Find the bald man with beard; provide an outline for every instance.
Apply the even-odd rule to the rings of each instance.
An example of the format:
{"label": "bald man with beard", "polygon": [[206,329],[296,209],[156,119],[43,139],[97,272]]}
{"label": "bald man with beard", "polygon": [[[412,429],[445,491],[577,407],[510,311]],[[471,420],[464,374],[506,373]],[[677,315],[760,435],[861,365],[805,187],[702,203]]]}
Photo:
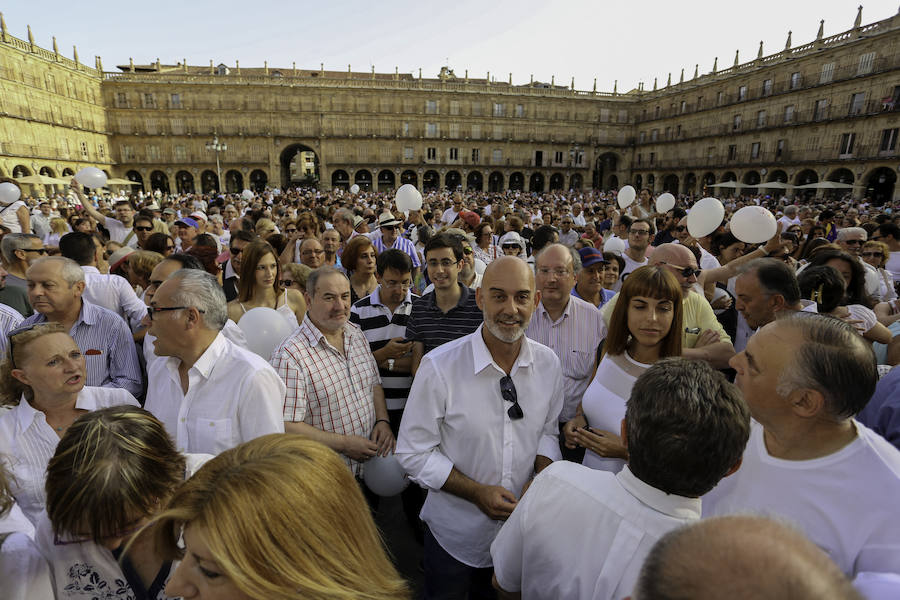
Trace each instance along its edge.
{"label": "bald man with beard", "polygon": [[[683,309],[682,356],[686,358],[706,361],[719,370],[728,368],[728,361],[736,354],[731,339],[717,319],[708,301],[696,288],[697,278],[700,272],[694,254],[682,244],[666,243],[657,247],[650,257],[649,265],[665,265],[680,283],[683,295]],[[608,326],[618,295],[604,305],[600,310]]]}

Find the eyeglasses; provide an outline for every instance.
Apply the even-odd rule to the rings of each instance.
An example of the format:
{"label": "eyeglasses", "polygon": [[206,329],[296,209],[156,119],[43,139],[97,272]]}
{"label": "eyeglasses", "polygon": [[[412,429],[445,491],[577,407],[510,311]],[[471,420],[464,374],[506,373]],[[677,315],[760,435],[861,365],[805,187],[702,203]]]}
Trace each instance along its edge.
{"label": "eyeglasses", "polygon": [[320,249],[316,249],[312,250],[305,250],[301,252],[301,255],[307,256],[310,255],[319,255],[324,254],[324,250]]}
{"label": "eyeglasses", "polygon": [[242,253],[242,249],[241,248],[231,247],[229,251],[232,257],[237,256],[238,256]]}
{"label": "eyeglasses", "polygon": [[[154,314],[162,312],[194,308],[190,306],[163,307],[158,307],[148,306],[147,308],[149,320],[153,322]],[[197,309],[199,313],[203,314],[206,310]]]}
{"label": "eyeglasses", "polygon": [[47,253],[47,250],[44,248],[37,248],[39,249],[31,248],[23,248],[20,250],[22,250],[26,252],[36,252],[42,255]]}
{"label": "eyeglasses", "polygon": [[134,231],[148,232],[153,230],[153,226],[134,226]]}
{"label": "eyeglasses", "polygon": [[683,267],[679,265],[674,265],[670,263],[663,262],[660,264],[664,264],[673,268],[679,271],[681,275],[685,278],[689,278],[693,275],[699,277],[702,271],[701,269],[697,269],[690,267]]}
{"label": "eyeglasses", "polygon": [[426,261],[426,264],[429,269],[436,269],[440,267],[446,269],[458,264],[457,261],[449,259],[443,259],[439,261],[437,260],[432,260]]}
{"label": "eyeglasses", "polygon": [[[68,540],[61,539],[58,534],[54,534],[54,546],[61,546],[94,542],[93,537],[87,536],[78,537]],[[105,537],[102,539],[112,539],[128,537],[141,530],[144,526],[143,519],[138,524],[131,526],[124,530]]]}
{"label": "eyeglasses", "polygon": [[553,269],[544,267],[538,268],[538,273],[544,276],[554,275],[558,278],[562,278],[567,276],[571,273],[568,269],[560,268]]}
{"label": "eyeglasses", "polygon": [[874,258],[877,257],[881,258],[883,256],[881,252],[863,252],[860,254],[864,257]]}
{"label": "eyeglasses", "polygon": [[675,231],[680,233],[686,231],[686,226],[680,225],[674,228]]}
{"label": "eyeglasses", "polygon": [[502,247],[504,249],[522,249],[520,248],[522,247],[517,244],[503,244]]}
{"label": "eyeglasses", "polygon": [[512,403],[507,413],[511,420],[517,420],[524,417],[524,413],[518,402],[517,391],[513,382],[510,376],[507,375],[500,379],[500,386],[501,394],[504,400]]}
{"label": "eyeglasses", "polygon": [[175,248],[175,246],[173,245],[166,245],[165,249],[168,250],[174,250]]}
{"label": "eyeglasses", "polygon": [[385,230],[396,230],[400,229],[400,225],[382,225],[381,224],[380,229]]}
{"label": "eyeglasses", "polygon": [[629,233],[634,235],[639,236],[649,235],[650,231],[649,230],[641,229],[637,230],[631,229],[630,228]]}
{"label": "eyeglasses", "polygon": [[862,240],[844,240],[843,243],[847,245],[855,245],[853,246],[859,245],[861,246],[865,242]]}
{"label": "eyeglasses", "polygon": [[289,279],[286,279],[281,281],[281,283],[282,287],[287,288],[291,287],[293,285],[294,281]]}

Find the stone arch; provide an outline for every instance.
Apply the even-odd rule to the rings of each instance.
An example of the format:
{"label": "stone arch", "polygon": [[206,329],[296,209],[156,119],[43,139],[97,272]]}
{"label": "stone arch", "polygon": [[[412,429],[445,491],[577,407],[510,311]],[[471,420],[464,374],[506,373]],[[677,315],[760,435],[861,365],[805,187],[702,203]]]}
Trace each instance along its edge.
{"label": "stone arch", "polygon": [[320,163],[318,154],[313,148],[311,144],[296,142],[288,145],[280,151],[279,160],[281,171],[280,177],[282,189],[287,189],[293,185],[297,185],[317,188],[320,176]]}
{"label": "stone arch", "polygon": [[225,188],[227,193],[240,193],[244,189],[243,184],[243,176],[240,171],[233,169],[227,171],[225,175]]}
{"label": "stone arch", "polygon": [[164,171],[156,170],[150,174],[150,186],[153,191],[159,190],[164,194],[168,194],[170,189],[168,177]]}
{"label": "stone arch", "polygon": [[400,180],[401,185],[410,184],[418,188],[418,176],[415,171],[409,169],[402,172]]}
{"label": "stone arch", "polygon": [[466,179],[466,186],[468,190],[482,191],[483,187],[483,176],[481,172],[476,170],[468,172]]}
{"label": "stone arch", "polygon": [[378,173],[377,180],[377,187],[379,191],[393,189],[395,186],[395,176],[394,172],[388,169],[383,169]]}
{"label": "stone arch", "polygon": [[663,191],[671,193],[674,195],[678,195],[679,185],[680,181],[678,175],[671,173],[664,176],[662,185],[663,187]]}
{"label": "stone arch", "polygon": [[[125,178],[131,181],[135,182],[139,184],[142,191],[144,190],[144,183],[142,175],[138,171],[134,170],[130,170],[125,174]],[[131,186],[133,190],[136,186]],[[65,175],[65,169],[64,172]]]}
{"label": "stone arch", "polygon": [[891,201],[895,193],[897,178],[896,172],[891,168],[882,166],[874,169],[864,179],[866,186],[865,193],[872,203],[879,205]]}
{"label": "stone arch", "polygon": [[524,190],[525,180],[524,175],[520,172],[517,171],[512,173],[509,178],[509,184],[508,189],[515,191],[520,191]]}
{"label": "stone arch", "polygon": [[529,179],[529,191],[534,192],[544,192],[545,178],[543,173],[539,172],[533,172]]}
{"label": "stone arch", "polygon": [[455,170],[451,170],[446,173],[444,181],[445,181],[445,188],[449,190],[454,190],[458,189],[461,185],[462,179],[461,174]]}
{"label": "stone arch", "polygon": [[255,169],[250,174],[249,179],[250,185],[249,190],[260,192],[264,191],[268,183],[268,175],[263,169]]}
{"label": "stone arch", "polygon": [[488,192],[500,192],[504,190],[504,175],[499,171],[495,171],[489,174],[488,181]]}
{"label": "stone arch", "polygon": [[179,193],[195,193],[194,177],[188,170],[182,170],[176,173],[175,178],[176,191]]}
{"label": "stone arch", "polygon": [[372,190],[373,180],[371,172],[365,169],[360,169],[354,173],[354,183],[359,186],[361,190],[366,191]]}
{"label": "stone arch", "polygon": [[201,192],[205,194],[220,191],[219,181],[216,172],[208,169],[201,173]]}
{"label": "stone arch", "polygon": [[579,173],[574,173],[570,177],[569,189],[574,190],[581,190],[583,186],[583,176]]}
{"label": "stone arch", "polygon": [[423,190],[435,190],[439,188],[440,184],[440,176],[437,170],[429,170],[424,173],[423,178]]}
{"label": "stone arch", "polygon": [[349,175],[344,169],[339,169],[332,172],[331,183],[332,188],[338,188],[349,189],[350,183]]}

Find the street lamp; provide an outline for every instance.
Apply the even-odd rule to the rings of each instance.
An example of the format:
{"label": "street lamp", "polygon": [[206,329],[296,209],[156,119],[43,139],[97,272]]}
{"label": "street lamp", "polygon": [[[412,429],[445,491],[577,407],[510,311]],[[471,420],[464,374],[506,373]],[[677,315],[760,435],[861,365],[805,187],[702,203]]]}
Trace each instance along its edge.
{"label": "street lamp", "polygon": [[227,144],[219,142],[216,131],[214,133],[214,137],[212,141],[206,143],[205,148],[206,146],[207,151],[215,151],[216,157],[216,162],[218,191],[221,191],[222,185],[222,181],[220,169],[219,153],[227,151]]}

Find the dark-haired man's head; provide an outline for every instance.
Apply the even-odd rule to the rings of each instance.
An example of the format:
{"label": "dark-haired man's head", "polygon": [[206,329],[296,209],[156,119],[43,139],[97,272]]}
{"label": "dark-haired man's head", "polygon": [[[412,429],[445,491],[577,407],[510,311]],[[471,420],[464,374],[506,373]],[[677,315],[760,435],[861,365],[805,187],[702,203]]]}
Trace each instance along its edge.
{"label": "dark-haired man's head", "polygon": [[380,297],[383,303],[389,306],[399,305],[405,299],[412,284],[412,276],[413,264],[409,255],[402,250],[390,248],[379,254],[376,260],[376,278],[380,285]]}
{"label": "dark-haired man's head", "polygon": [[59,243],[60,254],[65,257],[73,260],[81,266],[95,266],[97,262],[97,246],[92,235],[81,232],[76,231],[65,234],[61,237]]}
{"label": "dark-haired man's head", "polygon": [[795,271],[782,261],[770,258],[760,258],[752,261],[743,267],[742,273],[735,280],[736,307],[751,328],[755,329],[775,320],[778,313],[782,311],[800,310],[800,292]]}

